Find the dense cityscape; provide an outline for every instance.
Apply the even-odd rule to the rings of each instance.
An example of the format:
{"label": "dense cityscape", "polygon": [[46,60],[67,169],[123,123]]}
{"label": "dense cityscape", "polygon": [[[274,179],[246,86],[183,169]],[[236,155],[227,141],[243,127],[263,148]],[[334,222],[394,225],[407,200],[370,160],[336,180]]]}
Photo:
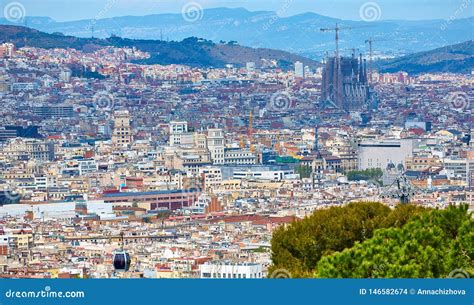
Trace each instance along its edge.
{"label": "dense cityscape", "polygon": [[338,50],[313,67],[295,61],[288,70],[269,57],[265,66],[251,61],[242,66],[229,64],[221,68],[136,63],[151,56],[137,48],[108,46],[87,52],[71,48],[18,47],[6,40],[0,46],[0,97],[2,102],[0,130],[0,278],[264,278],[272,275],[271,241],[274,230],[305,218],[315,211],[362,201],[379,202],[391,207],[408,202],[425,207],[439,209],[467,203],[471,211],[474,206],[474,73],[379,73],[371,53]]}

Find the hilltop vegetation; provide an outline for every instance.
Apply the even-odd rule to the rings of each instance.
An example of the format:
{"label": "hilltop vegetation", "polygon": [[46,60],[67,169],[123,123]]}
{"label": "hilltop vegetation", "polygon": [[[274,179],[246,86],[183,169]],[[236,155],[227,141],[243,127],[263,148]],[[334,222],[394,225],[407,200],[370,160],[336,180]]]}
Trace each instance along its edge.
{"label": "hilltop vegetation", "polygon": [[374,202],[359,202],[340,207],[318,210],[311,215],[286,227],[281,227],[274,232],[272,240],[272,265],[269,273],[279,269],[286,269],[294,277],[354,278],[391,277],[447,277],[452,270],[461,269],[473,275],[474,243],[474,230],[472,216],[467,210],[467,206],[451,207],[445,210],[433,210],[411,205],[399,205],[393,210],[384,205]]}
{"label": "hilltop vegetation", "polygon": [[[213,9],[198,10],[191,21],[183,16],[182,12],[154,14],[142,16],[123,16],[67,21],[57,21],[47,17],[27,16],[24,21],[35,29],[49,33],[59,32],[78,37],[91,37],[91,24],[94,24],[94,35],[104,39],[114,34],[123,37],[139,39],[161,39],[179,41],[192,36],[202,37],[216,42],[222,40],[233,40],[242,45],[257,48],[267,48],[284,50],[313,58],[322,58],[327,51],[334,52],[334,33],[320,32],[320,28],[334,27],[336,23],[344,27],[350,27],[354,29],[341,32],[340,49],[358,48],[362,50],[365,48],[364,41],[371,37],[376,40],[375,49],[384,53],[401,50],[405,54],[428,50],[473,39],[474,17],[446,21],[442,19],[410,21],[404,20],[377,20],[369,22],[338,19],[310,12],[306,12],[285,17],[274,11],[252,11],[242,8],[211,8]],[[0,17],[0,24],[14,24],[7,20]],[[345,52],[348,56],[351,52]]]}
{"label": "hilltop vegetation", "polygon": [[450,276],[450,273],[456,270],[463,270],[469,274],[474,274],[473,260],[474,256],[474,231],[473,222],[466,205],[460,208],[450,207],[446,210],[435,210],[417,215],[402,227],[393,227],[377,230],[372,238],[362,242],[349,249],[322,258],[318,264],[314,276],[324,278],[332,277],[341,278],[444,278]]}
{"label": "hilltop vegetation", "polygon": [[474,41],[470,40],[463,43],[447,46],[424,52],[417,53],[390,60],[384,61],[380,63],[380,71],[392,73],[395,72],[404,71],[411,74],[428,73],[436,73],[445,72],[464,73],[469,74],[474,67]]}
{"label": "hilltop vegetation", "polygon": [[189,37],[179,41],[150,40],[122,38],[117,36],[112,36],[104,39],[94,38],[80,38],[56,33],[50,34],[24,27],[16,26],[0,25],[0,42],[12,42],[18,47],[28,46],[48,49],[55,48],[72,48],[86,52],[90,52],[107,46],[122,47],[132,47],[150,54],[150,58],[136,62],[143,64],[180,64],[198,67],[223,67],[227,64],[233,64],[240,67],[244,66],[248,62],[255,62],[257,67],[273,63],[278,63],[278,67],[285,69],[291,69],[295,61],[300,61],[309,66],[315,67],[319,64],[312,60],[284,51],[261,48],[253,48],[241,46],[232,41],[215,43],[211,41],[194,37]]}

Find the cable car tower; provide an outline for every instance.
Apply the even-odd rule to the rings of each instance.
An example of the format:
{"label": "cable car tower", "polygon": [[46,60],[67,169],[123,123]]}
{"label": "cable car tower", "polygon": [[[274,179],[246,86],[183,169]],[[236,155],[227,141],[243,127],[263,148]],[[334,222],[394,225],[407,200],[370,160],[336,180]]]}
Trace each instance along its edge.
{"label": "cable car tower", "polygon": [[380,198],[384,199],[387,198],[394,198],[392,199],[398,198],[401,204],[408,204],[413,196],[422,191],[420,189],[412,185],[404,174],[399,175],[393,183],[384,191],[380,194]]}

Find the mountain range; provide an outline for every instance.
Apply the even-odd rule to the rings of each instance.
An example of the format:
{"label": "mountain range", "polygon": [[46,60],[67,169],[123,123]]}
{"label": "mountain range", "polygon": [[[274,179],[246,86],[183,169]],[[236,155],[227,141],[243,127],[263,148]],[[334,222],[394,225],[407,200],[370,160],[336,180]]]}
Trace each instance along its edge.
{"label": "mountain range", "polygon": [[256,48],[267,48],[283,50],[313,58],[320,59],[327,52],[331,52],[335,49],[334,32],[321,32],[320,28],[334,27],[336,23],[349,29],[340,32],[341,51],[350,53],[349,49],[358,48],[362,51],[366,50],[365,41],[369,38],[374,39],[374,50],[388,54],[405,54],[429,50],[474,39],[474,17],[452,20],[422,20],[418,21],[388,20],[369,22],[345,20],[323,16],[315,13],[305,13],[287,17],[281,17],[274,11],[251,11],[241,8],[217,8],[197,11],[195,15],[189,16],[182,14],[157,14],[142,16],[128,16],[98,19],[58,22],[48,17],[25,17],[21,24],[16,24],[0,18],[0,24],[23,25],[49,33],[57,32],[78,37],[92,37],[105,38],[115,35],[126,38],[135,39],[170,40],[178,41],[193,36],[215,41],[236,41],[241,45]]}
{"label": "mountain range", "polygon": [[[131,39],[114,36],[106,38],[80,38],[72,36],[68,36],[58,33],[49,34],[33,29],[17,26],[0,25],[0,42],[12,42],[18,47],[26,46],[44,48],[72,48],[86,52],[90,52],[106,46],[125,47],[134,47],[139,50],[150,53],[150,58],[135,62],[143,64],[180,64],[198,67],[223,67],[227,64],[233,64],[240,67],[244,66],[248,62],[255,62],[257,67],[268,66],[279,67],[287,70],[293,68],[294,62],[299,61],[313,68],[320,66],[319,62],[302,56],[279,50],[260,48],[253,48],[241,46],[232,41],[215,43],[215,42],[195,37],[189,37],[179,41]],[[443,47],[432,50],[415,53],[387,60],[379,60],[374,63],[380,72],[392,72],[405,71],[411,74],[434,72],[470,73],[474,68],[474,41],[470,40],[462,43]]]}

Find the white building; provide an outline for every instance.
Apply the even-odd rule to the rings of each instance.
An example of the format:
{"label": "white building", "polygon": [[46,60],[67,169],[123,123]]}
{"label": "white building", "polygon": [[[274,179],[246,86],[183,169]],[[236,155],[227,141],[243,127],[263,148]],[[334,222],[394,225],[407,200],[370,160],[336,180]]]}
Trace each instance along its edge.
{"label": "white building", "polygon": [[470,185],[471,181],[470,181],[472,173],[474,172],[474,160],[472,159],[460,158],[456,159],[452,158],[444,158],[443,161],[444,168],[443,172],[446,174],[449,179],[457,179],[465,181],[466,185]]}
{"label": "white building", "polygon": [[224,164],[224,152],[225,144],[224,133],[222,129],[215,128],[213,129],[208,129],[207,142],[207,146],[211,156],[211,159],[214,165],[220,165]]}
{"label": "white building", "polygon": [[72,76],[72,71],[69,69],[65,69],[60,72],[60,80],[63,82],[69,83],[70,82],[71,74]]}
{"label": "white building", "polygon": [[256,71],[255,70],[256,66],[254,62],[247,62],[246,65],[246,69],[248,73],[252,73]]}
{"label": "white building", "polygon": [[185,121],[171,121],[169,127],[169,145],[171,146],[182,145],[190,145],[194,144],[194,140],[193,133],[188,131],[188,123]]}
{"label": "white building", "polygon": [[247,149],[226,149],[224,155],[224,161],[225,165],[253,165],[257,164],[258,159],[256,155],[251,151]]}
{"label": "white building", "polygon": [[183,208],[188,211],[192,214],[204,214],[206,210],[207,207],[211,204],[212,200],[211,196],[205,194],[201,194],[198,198],[198,200],[194,202],[192,206]]}
{"label": "white building", "polygon": [[199,270],[200,278],[204,278],[237,279],[263,278],[264,277],[262,265],[254,263],[227,263],[223,262],[209,263],[209,262],[199,266]]}
{"label": "white building", "polygon": [[295,76],[300,78],[304,78],[305,77],[304,66],[302,62],[296,61],[294,65],[295,72]]}
{"label": "white building", "polygon": [[94,159],[85,159],[81,160],[77,160],[79,167],[79,171],[80,175],[83,175],[89,173],[93,173],[97,171],[98,169],[98,165]]}
{"label": "white building", "polygon": [[42,189],[42,190],[46,189],[50,187],[57,187],[57,177],[55,176],[36,176],[35,175],[34,180],[35,189]]}
{"label": "white building", "polygon": [[277,181],[281,181],[294,175],[294,170],[265,170],[267,171],[261,170],[246,170],[244,171],[235,171],[233,174],[233,179],[241,179],[258,180]]}
{"label": "white building", "polygon": [[25,215],[27,211],[33,212],[33,217],[36,219],[71,219],[75,217],[75,202],[62,202],[60,203],[53,203],[33,205],[23,204],[19,204],[5,205],[0,208],[0,217],[11,216],[16,217],[20,217]]}
{"label": "white building", "polygon": [[207,167],[203,167],[199,169],[199,176],[204,178],[204,181],[206,189],[209,188],[216,188],[220,186],[223,179],[222,178],[222,172],[220,167],[213,167],[209,166]]}
{"label": "white building", "polygon": [[373,141],[364,141],[358,144],[358,166],[359,170],[363,170],[371,168],[375,168],[386,169],[388,164],[392,163],[396,165],[400,164],[404,165],[405,158],[413,156],[413,150],[419,146],[419,140],[415,139],[397,139],[395,140]]}
{"label": "white building", "polygon": [[[0,218],[8,216],[19,217],[24,216],[27,211],[33,212],[33,217],[36,219],[71,219],[76,217],[76,202],[54,202],[56,203],[37,204],[33,205],[25,204],[17,204],[5,205],[0,207]],[[92,200],[88,201],[84,201],[88,214],[97,214],[102,219],[110,219],[115,217],[112,208],[112,203],[101,200]]]}

